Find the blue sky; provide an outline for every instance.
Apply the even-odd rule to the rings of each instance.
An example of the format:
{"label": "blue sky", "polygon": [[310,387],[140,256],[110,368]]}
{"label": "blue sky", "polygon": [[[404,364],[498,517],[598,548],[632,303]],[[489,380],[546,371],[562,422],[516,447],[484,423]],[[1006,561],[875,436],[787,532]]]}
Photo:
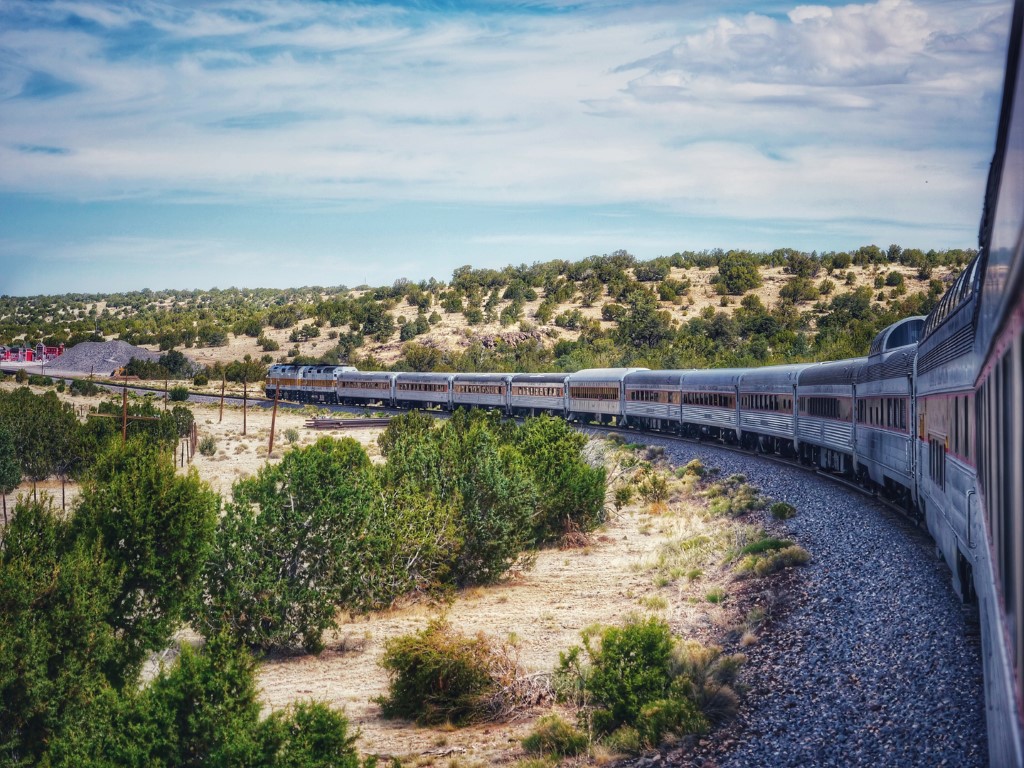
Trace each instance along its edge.
{"label": "blue sky", "polygon": [[1010,1],[909,0],[801,5],[794,2],[554,0],[359,3],[305,0],[120,0],[4,0],[0,5],[0,295],[137,289],[382,284],[400,277],[446,279],[459,265],[496,266],[627,250],[641,258],[707,248],[839,250],[870,244],[931,248],[974,246],[998,111]]}

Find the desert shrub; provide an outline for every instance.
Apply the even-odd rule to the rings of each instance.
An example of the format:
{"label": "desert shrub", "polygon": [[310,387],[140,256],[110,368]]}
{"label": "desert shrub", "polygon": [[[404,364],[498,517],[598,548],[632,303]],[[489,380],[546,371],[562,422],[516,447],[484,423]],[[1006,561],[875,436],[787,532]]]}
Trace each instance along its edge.
{"label": "desert shrub", "polygon": [[791,546],[793,542],[767,537],[760,537],[745,545],[740,551],[740,555],[758,555],[775,551]]}
{"label": "desert shrub", "polygon": [[83,486],[72,529],[77,537],[103,547],[112,565],[121,572],[121,591],[106,619],[122,636],[132,639],[122,648],[120,662],[129,671],[141,663],[147,652],[161,650],[186,616],[199,589],[202,567],[212,543],[220,497],[201,480],[193,467],[186,475],[177,473],[172,455],[155,445],[134,437],[125,444],[115,441],[97,460]]}
{"label": "desert shrub", "polygon": [[686,641],[678,644],[674,657],[674,672],[678,678],[687,680],[687,688],[699,710],[708,721],[716,726],[734,716],[738,708],[739,698],[734,688],[739,671],[746,658],[743,654],[724,654],[720,646],[704,645],[695,641]]}
{"label": "desert shrub", "polygon": [[15,374],[15,381],[20,384],[24,384],[28,383],[29,379],[29,375],[27,371],[23,368],[19,368]]}
{"label": "desert shrub", "polygon": [[360,764],[344,715],[318,702],[298,702],[275,712],[261,722],[255,665],[246,652],[224,638],[214,638],[200,652],[183,645],[179,658],[170,666],[162,669],[151,683],[141,690],[102,695],[90,721],[70,737],[58,740],[52,750],[55,767],[105,768],[110,765],[149,766],[249,765],[264,768],[312,768],[316,766],[359,768]]}
{"label": "desert shrub", "polygon": [[744,474],[735,474],[721,481],[708,486],[704,491],[705,498],[710,500],[708,508],[712,515],[727,516],[738,516],[750,511],[764,508],[766,501],[763,497],[759,496],[757,488],[747,483]]}
{"label": "desert shrub", "polygon": [[363,540],[376,491],[372,466],[362,446],[350,437],[338,440],[324,437],[308,448],[289,450],[279,464],[264,466],[254,477],[237,481],[219,522],[215,543],[206,565],[203,601],[198,613],[199,625],[206,636],[229,632],[241,642],[259,650],[302,648],[312,652],[321,650],[323,632],[335,625],[336,606],[353,597],[361,588],[362,568],[369,566]]}
{"label": "desert shrub", "polygon": [[778,520],[787,520],[793,518],[796,514],[796,508],[785,502],[776,502],[771,505],[770,511],[773,517]]}
{"label": "desert shrub", "polygon": [[297,429],[293,428],[287,428],[284,432],[284,436],[286,440],[289,444],[293,444],[298,441],[299,437],[299,433]]}
{"label": "desert shrub", "polygon": [[82,379],[72,379],[69,390],[72,395],[92,396],[100,393],[100,387],[93,382]]}
{"label": "desert shrub", "polygon": [[706,467],[700,459],[693,459],[682,467],[676,470],[676,475],[681,478],[688,476],[692,476],[698,478],[702,478],[714,472]]}
{"label": "desert shrub", "polygon": [[174,405],[170,412],[176,426],[178,437],[186,437],[190,432],[195,421],[193,412],[187,406],[179,405]]}
{"label": "desert shrub", "polygon": [[522,742],[523,749],[528,753],[535,754],[544,754],[562,756],[575,756],[585,753],[589,746],[589,741],[586,735],[557,715],[548,715],[539,719],[533,730]]}
{"label": "desert shrub", "polygon": [[361,763],[354,746],[358,733],[350,736],[348,732],[348,721],[342,713],[318,702],[298,702],[283,710],[277,710],[260,724],[261,747],[267,756],[268,768],[370,768],[377,763],[372,757]]}
{"label": "desert shrub", "polygon": [[620,510],[631,502],[634,496],[634,486],[630,484],[617,486],[614,491],[614,505],[616,510]]}
{"label": "desert shrub", "polygon": [[36,374],[30,374],[28,378],[28,383],[33,386],[39,386],[46,387],[53,386],[54,383],[52,377]]}
{"label": "desert shrub", "polygon": [[264,335],[258,337],[257,342],[264,352],[272,352],[280,350],[280,343],[273,339]]}
{"label": "desert shrub", "polygon": [[803,565],[810,561],[810,555],[804,548],[787,541],[770,540],[773,545],[755,553],[749,554],[741,560],[737,566],[737,572],[741,574],[752,574],[758,576],[766,576],[789,567]]}
{"label": "desert shrub", "polygon": [[199,439],[198,448],[199,453],[208,457],[212,456],[216,453],[217,447],[215,438],[211,435],[206,435]]}
{"label": "desert shrub", "polygon": [[195,375],[193,378],[193,384],[196,386],[206,386],[209,382],[209,376],[205,372],[195,373]]}
{"label": "desert shrub", "polygon": [[186,402],[189,398],[189,391],[187,386],[177,385],[169,389],[168,397],[173,402]]}
{"label": "desert shrub", "polygon": [[534,537],[539,542],[555,541],[573,530],[591,531],[604,521],[604,500],[606,488],[606,473],[603,467],[590,467],[581,455],[588,438],[570,427],[564,420],[545,415],[526,420],[518,435],[518,447],[522,455],[529,458],[528,466],[533,475],[537,492],[537,508],[534,517]]}
{"label": "desert shrub", "polygon": [[617,321],[624,317],[627,311],[626,307],[617,303],[607,303],[602,308],[602,319],[606,321]]}
{"label": "desert shrub", "polygon": [[644,473],[644,476],[637,489],[642,499],[647,503],[665,502],[669,496],[667,480],[664,475],[658,472],[652,471]]}
{"label": "desert shrub", "polygon": [[609,627],[602,631],[597,642],[584,633],[582,646],[575,646],[560,654],[560,662],[555,674],[556,686],[561,698],[577,705],[581,719],[598,735],[614,734],[624,727],[637,729],[640,744],[655,745],[669,733],[678,734],[700,732],[708,726],[698,708],[691,680],[683,674],[676,656],[677,641],[673,637],[667,623],[654,617],[644,620],[634,618],[621,627]]}
{"label": "desert shrub", "polygon": [[378,699],[385,717],[414,720],[422,725],[448,722],[461,725],[484,719],[488,712],[489,702],[497,687],[497,669],[499,665],[499,653],[484,635],[469,637],[456,632],[445,619],[435,619],[423,630],[414,634],[401,636],[388,641],[380,664],[390,675],[388,694]]}

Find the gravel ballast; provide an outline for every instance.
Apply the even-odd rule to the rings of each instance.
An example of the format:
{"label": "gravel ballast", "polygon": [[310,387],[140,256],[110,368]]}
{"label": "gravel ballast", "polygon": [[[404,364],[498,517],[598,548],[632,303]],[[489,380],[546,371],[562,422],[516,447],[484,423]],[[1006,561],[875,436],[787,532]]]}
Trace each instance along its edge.
{"label": "gravel ballast", "polygon": [[882,504],[820,476],[754,457],[694,444],[644,437],[644,442],[664,445],[668,459],[681,466],[696,457],[724,474],[742,473],[768,497],[795,505],[798,515],[785,523],[786,529],[814,558],[801,573],[780,617],[764,630],[759,643],[741,649],[748,657],[741,680],[749,688],[737,719],[696,743],[639,759],[632,765],[763,766],[986,766],[987,755],[980,639],[951,588],[950,575],[928,536]]}

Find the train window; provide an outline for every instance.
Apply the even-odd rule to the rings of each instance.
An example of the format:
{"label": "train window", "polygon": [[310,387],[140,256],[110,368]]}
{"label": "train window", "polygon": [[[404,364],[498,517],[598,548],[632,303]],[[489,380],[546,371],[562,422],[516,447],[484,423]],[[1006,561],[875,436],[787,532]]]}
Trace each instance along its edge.
{"label": "train window", "polygon": [[929,474],[932,480],[940,489],[944,489],[945,451],[945,441],[930,435],[929,440]]}

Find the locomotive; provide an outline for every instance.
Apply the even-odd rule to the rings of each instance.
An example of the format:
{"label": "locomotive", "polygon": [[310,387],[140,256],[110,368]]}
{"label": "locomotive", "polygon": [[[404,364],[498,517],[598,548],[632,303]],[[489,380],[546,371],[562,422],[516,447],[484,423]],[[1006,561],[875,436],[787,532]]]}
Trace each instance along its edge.
{"label": "locomotive", "polygon": [[950,571],[955,592],[978,612],[984,666],[989,753],[991,765],[1024,765],[1024,321],[1024,81],[1020,56],[1024,2],[1017,0],[1013,12],[1001,112],[987,186],[977,254],[927,317],[909,317],[879,332],[866,357],[832,362],[739,369],[655,371],[639,368],[594,369],[568,373],[436,373],[360,372],[349,366],[272,365],[266,381],[266,396],[311,403],[452,409],[466,406],[498,409],[512,417],[550,413],[580,423],[601,423],[729,443],[753,452],[781,455],[858,483],[898,503],[925,524]]}

